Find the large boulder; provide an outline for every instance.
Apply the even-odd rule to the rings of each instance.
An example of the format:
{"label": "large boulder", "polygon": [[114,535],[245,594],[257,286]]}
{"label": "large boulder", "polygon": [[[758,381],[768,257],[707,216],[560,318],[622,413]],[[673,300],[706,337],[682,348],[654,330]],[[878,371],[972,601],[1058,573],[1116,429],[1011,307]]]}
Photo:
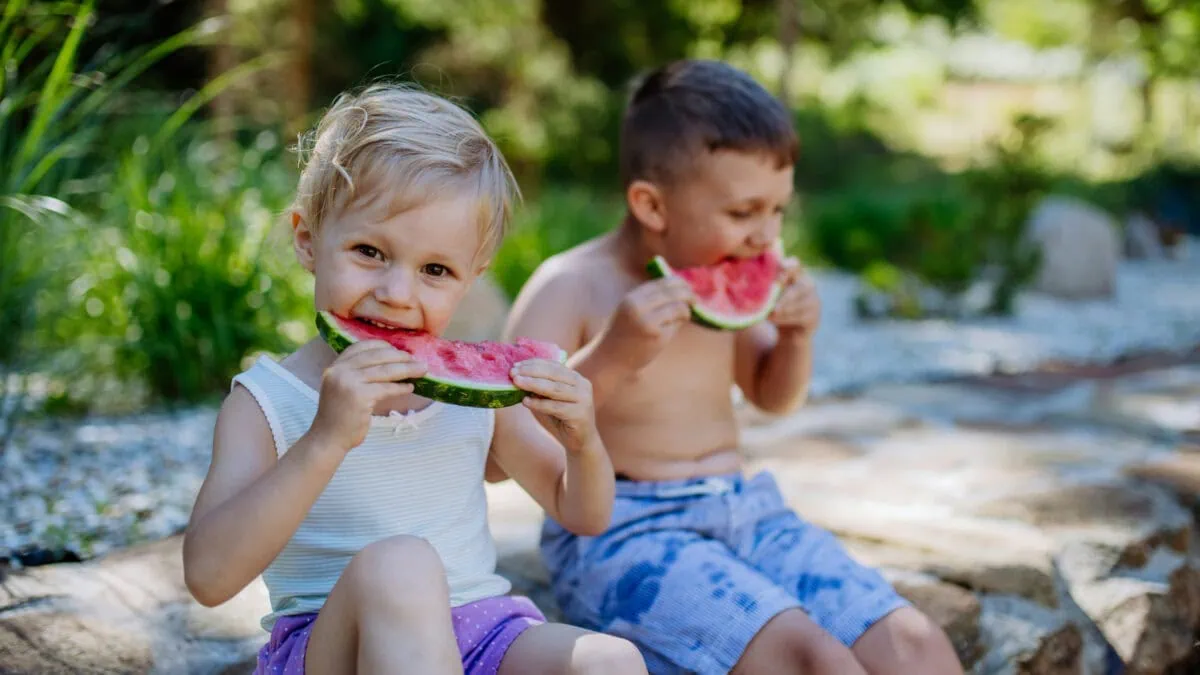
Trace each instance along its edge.
{"label": "large boulder", "polygon": [[1027,233],[1040,250],[1042,262],[1033,286],[1039,291],[1062,298],[1076,299],[1110,297],[1115,293],[1117,268],[1122,252],[1121,234],[1118,225],[1112,217],[1102,210],[1078,199],[1056,196],[1045,199],[1031,215]]}

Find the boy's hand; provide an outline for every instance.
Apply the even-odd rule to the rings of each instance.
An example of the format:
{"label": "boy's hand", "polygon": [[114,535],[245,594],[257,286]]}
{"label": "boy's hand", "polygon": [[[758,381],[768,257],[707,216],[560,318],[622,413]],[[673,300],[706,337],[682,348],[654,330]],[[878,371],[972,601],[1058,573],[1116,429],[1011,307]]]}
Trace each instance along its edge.
{"label": "boy's hand", "polygon": [[820,321],[821,305],[813,280],[794,257],[789,257],[782,260],[781,279],[783,289],[775,307],[768,318],[783,332],[793,332],[798,335],[810,336],[817,330]]}
{"label": "boy's hand", "polygon": [[674,336],[681,326],[690,320],[691,287],[682,278],[668,277],[643,283],[630,291],[617,308],[605,333],[606,346],[610,347],[619,362],[639,369],[649,363]]}
{"label": "boy's hand", "polygon": [[595,422],[591,383],[587,378],[563,364],[543,359],[531,359],[516,364],[512,370],[512,378],[516,386],[534,395],[525,397],[523,403],[565,448],[569,452],[579,451],[598,438]]}
{"label": "boy's hand", "polygon": [[414,360],[412,356],[381,340],[370,340],[349,345],[323,373],[317,413],[309,432],[331,446],[347,452],[361,444],[365,438],[375,406],[379,400],[413,392],[413,384],[400,381],[425,375],[426,366]]}

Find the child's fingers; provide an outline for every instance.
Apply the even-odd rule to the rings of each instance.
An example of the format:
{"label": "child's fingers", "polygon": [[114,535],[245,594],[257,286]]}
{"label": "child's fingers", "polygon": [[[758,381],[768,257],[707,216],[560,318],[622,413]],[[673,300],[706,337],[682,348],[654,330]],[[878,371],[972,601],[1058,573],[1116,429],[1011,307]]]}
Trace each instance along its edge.
{"label": "child's fingers", "polygon": [[[412,361],[411,355],[383,341],[369,341],[352,345],[344,351],[339,361],[344,365],[359,369],[385,363]],[[361,345],[365,346],[351,353],[350,349]]]}
{"label": "child's fingers", "polygon": [[665,279],[660,287],[660,293],[657,294],[659,303],[682,302],[687,302],[693,299],[693,292],[691,287],[683,278],[675,276]]}
{"label": "child's fingers", "polygon": [[567,402],[577,402],[579,396],[577,388],[573,383],[568,383],[540,377],[534,377],[518,374],[513,377],[514,383],[523,390],[544,398]]}
{"label": "child's fingers", "polygon": [[656,308],[651,314],[647,316],[648,323],[652,325],[665,325],[673,323],[681,323],[687,321],[690,317],[691,310],[688,304],[681,302],[674,302]]}
{"label": "child's fingers", "polygon": [[404,361],[402,362],[385,362],[362,368],[360,371],[365,381],[372,382],[398,382],[423,376],[427,370],[427,365],[414,361]]}
{"label": "child's fingers", "polygon": [[546,398],[540,398],[533,396],[528,396],[523,399],[523,404],[532,411],[544,414],[559,419],[569,419],[571,416],[571,406],[575,405],[574,403]]}
{"label": "child's fingers", "polygon": [[405,382],[378,382],[365,385],[371,388],[366,391],[372,400],[377,401],[388,398],[411,394],[414,389],[414,384]]}
{"label": "child's fingers", "polygon": [[513,366],[512,373],[527,376],[544,378],[564,382],[576,382],[581,376],[569,367],[559,362],[540,358],[526,359]]}
{"label": "child's fingers", "polygon": [[785,257],[780,262],[780,268],[778,273],[778,277],[783,284],[788,285],[793,283],[798,279],[805,275],[805,269],[796,257]]}

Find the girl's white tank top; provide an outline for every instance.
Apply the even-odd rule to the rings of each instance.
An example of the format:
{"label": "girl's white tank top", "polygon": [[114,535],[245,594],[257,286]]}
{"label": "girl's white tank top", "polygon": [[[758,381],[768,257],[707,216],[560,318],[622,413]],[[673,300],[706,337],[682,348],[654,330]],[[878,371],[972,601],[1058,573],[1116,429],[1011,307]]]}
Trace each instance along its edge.
{"label": "girl's white tank top", "polygon": [[[511,583],[495,572],[496,550],[488,525],[484,472],[495,423],[495,411],[436,403],[404,415],[374,416],[364,443],[350,451],[285,547],[261,575],[270,595],[271,612],[262,619],[263,628],[270,631],[279,616],[317,611],[354,555],[369,544],[396,535],[413,535],[427,540],[439,554],[447,573],[452,607],[507,593]],[[251,392],[269,423],[278,457],[283,455],[310,427],[317,411],[318,393],[270,357],[263,356],[232,380]]]}

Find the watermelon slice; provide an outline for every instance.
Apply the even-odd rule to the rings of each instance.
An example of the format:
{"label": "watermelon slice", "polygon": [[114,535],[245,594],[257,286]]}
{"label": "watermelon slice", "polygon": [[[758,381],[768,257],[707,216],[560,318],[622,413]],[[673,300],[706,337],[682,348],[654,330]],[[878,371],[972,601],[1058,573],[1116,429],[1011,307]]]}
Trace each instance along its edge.
{"label": "watermelon slice", "polygon": [[426,376],[413,380],[415,393],[426,398],[462,406],[490,408],[501,408],[519,404],[528,393],[514,386],[509,373],[517,362],[537,358],[566,362],[566,352],[554,344],[521,337],[514,343],[458,341],[440,338],[423,332],[386,328],[322,311],[317,314],[316,325],[323,339],[338,353],[359,340],[380,339],[408,353],[427,366]]}
{"label": "watermelon slice", "polygon": [[766,252],[754,258],[727,258],[711,266],[673,269],[662,256],[655,256],[646,267],[655,279],[674,275],[683,278],[691,286],[695,299],[691,308],[692,320],[707,327],[723,330],[739,330],[755,324],[766,318],[774,307],[782,288],[777,278],[780,267],[778,255],[774,252]]}

